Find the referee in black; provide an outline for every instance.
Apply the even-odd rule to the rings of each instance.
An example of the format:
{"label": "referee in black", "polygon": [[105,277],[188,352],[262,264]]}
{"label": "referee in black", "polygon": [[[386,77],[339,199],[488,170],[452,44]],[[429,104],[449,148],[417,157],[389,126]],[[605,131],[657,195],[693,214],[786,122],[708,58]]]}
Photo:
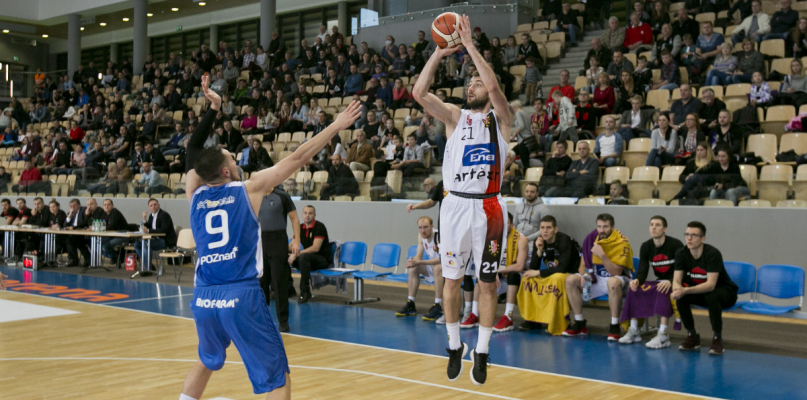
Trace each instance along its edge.
{"label": "referee in black", "polygon": [[[277,317],[279,322],[279,331],[284,332],[289,332],[288,318],[289,314],[288,307],[289,287],[291,287],[290,276],[291,268],[289,262],[289,253],[299,254],[300,244],[300,225],[295,205],[288,194],[283,189],[279,186],[265,196],[262,202],[259,215],[264,263],[264,272],[260,282],[261,286],[265,293],[267,304],[270,304],[270,286],[275,295]],[[291,220],[294,236],[290,244],[287,235],[287,216]]]}

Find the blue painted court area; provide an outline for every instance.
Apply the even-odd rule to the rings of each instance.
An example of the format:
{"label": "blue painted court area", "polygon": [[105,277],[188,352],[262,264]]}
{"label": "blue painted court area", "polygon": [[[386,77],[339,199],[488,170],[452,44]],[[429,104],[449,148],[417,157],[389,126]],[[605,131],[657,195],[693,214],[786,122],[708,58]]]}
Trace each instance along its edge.
{"label": "blue painted court area", "polygon": [[[642,345],[627,346],[607,342],[604,336],[591,335],[586,338],[571,338],[553,337],[545,333],[533,331],[493,334],[490,345],[493,377],[498,364],[502,365],[550,373],[712,397],[736,399],[807,399],[807,383],[804,379],[807,363],[804,359],[728,350],[721,358],[707,355],[710,338],[702,338],[703,347],[698,354],[677,351],[677,343],[665,350],[649,351]],[[422,321],[419,317],[396,318],[392,312],[358,307],[316,303],[300,305],[290,301],[290,323],[293,334],[309,337],[443,356],[447,341],[444,327]],[[128,309],[191,318],[190,303],[193,289],[167,284],[157,284],[126,280],[107,279],[46,271],[26,272],[16,268],[0,267],[10,280],[48,285],[55,285],[129,295],[126,299],[96,303]],[[472,346],[476,343],[476,329],[462,331],[462,340]],[[58,293],[45,296],[61,297]]]}

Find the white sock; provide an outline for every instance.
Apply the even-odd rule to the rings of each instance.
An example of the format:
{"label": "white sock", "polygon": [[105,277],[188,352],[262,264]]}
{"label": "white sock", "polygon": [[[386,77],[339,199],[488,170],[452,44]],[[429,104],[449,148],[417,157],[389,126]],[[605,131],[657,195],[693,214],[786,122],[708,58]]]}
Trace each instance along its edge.
{"label": "white sock", "polygon": [[435,304],[442,304],[442,299],[435,299]]}
{"label": "white sock", "polygon": [[472,312],[473,314],[478,316],[479,315],[478,306],[478,301],[473,301],[472,304]]}
{"label": "white sock", "polygon": [[584,321],[584,318],[582,314],[578,314],[580,315],[574,315],[574,320],[577,321]]}
{"label": "white sock", "polygon": [[181,394],[179,398],[179,400],[198,400],[190,396],[183,394]]}
{"label": "white sock", "polygon": [[667,334],[667,329],[668,328],[666,324],[660,324],[659,327],[659,333]]}
{"label": "white sock", "polygon": [[619,318],[616,318],[612,317],[611,320],[611,325],[614,325],[619,324]]}
{"label": "white sock", "polygon": [[490,338],[492,334],[492,327],[484,327],[480,326],[479,328],[478,343],[477,341],[476,352],[478,353],[489,354],[489,344]]}
{"label": "white sock", "polygon": [[415,301],[415,297],[411,296],[408,296],[408,300],[412,301],[413,302]]}
{"label": "white sock", "polygon": [[461,348],[461,342],[459,333],[460,329],[459,322],[455,322],[453,323],[446,323],[446,327],[449,341],[449,349],[454,350]]}
{"label": "white sock", "polygon": [[506,303],[506,307],[505,314],[511,321],[512,319],[512,315],[515,305],[514,303]]}
{"label": "white sock", "polygon": [[471,311],[472,307],[472,302],[464,302],[464,315],[469,315]]}
{"label": "white sock", "polygon": [[[634,318],[630,320],[630,328],[632,328],[638,330],[638,320]],[[613,324],[613,321],[612,322]]]}

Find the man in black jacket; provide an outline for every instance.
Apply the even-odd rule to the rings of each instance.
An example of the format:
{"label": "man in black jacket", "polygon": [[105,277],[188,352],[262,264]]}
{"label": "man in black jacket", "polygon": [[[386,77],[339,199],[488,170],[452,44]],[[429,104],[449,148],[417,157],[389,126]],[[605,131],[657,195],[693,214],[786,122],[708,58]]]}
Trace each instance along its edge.
{"label": "man in black jacket", "polygon": [[[114,207],[113,201],[110,199],[105,199],[103,203],[104,216],[103,218],[107,231],[128,231],[128,224],[122,213]],[[128,241],[128,238],[116,238],[104,237],[102,240],[102,254],[111,260],[115,261],[114,247],[121,245]]]}
{"label": "man in black jacket", "polygon": [[[70,211],[65,220],[63,225],[65,230],[86,230],[92,227],[92,221],[103,219],[105,213],[98,206],[95,199],[89,198],[86,202],[86,207],[81,207],[79,199],[72,199],[70,202]],[[79,235],[71,235],[68,240],[67,250],[68,250],[69,265],[74,266],[80,266],[86,268],[89,266],[90,252],[87,244],[89,239],[85,236]],[[78,254],[79,252],[85,261],[80,264],[79,262]]]}
{"label": "man in black jacket", "polygon": [[[144,211],[142,215],[143,218],[142,223],[144,233],[152,233],[163,234],[166,236],[154,237],[151,238],[151,250],[154,251],[175,247],[177,239],[174,225],[171,216],[166,212],[160,209],[160,205],[158,201],[152,198],[148,202],[149,211]],[[141,239],[135,243],[135,250],[143,265],[150,265],[150,260],[151,254],[142,254]]]}
{"label": "man in black jacket", "polygon": [[573,47],[577,47],[577,37],[582,34],[577,17],[577,11],[570,9],[570,3],[562,3],[562,11],[558,16],[557,24],[554,29],[555,32],[568,32],[570,37],[570,42]]}
{"label": "man in black jacket", "polygon": [[[51,216],[48,208],[41,197],[36,197],[34,200],[34,207],[30,210],[31,216],[27,223],[36,227],[48,227]],[[42,241],[41,240],[42,234],[30,234],[29,238],[25,242],[25,247],[26,251],[39,250],[44,250]]]}
{"label": "man in black jacket", "polygon": [[168,173],[167,163],[165,158],[160,151],[155,151],[153,144],[147,142],[144,146],[145,156],[146,160],[152,163],[152,168],[156,170],[159,173]]}
{"label": "man in black jacket", "polygon": [[185,107],[183,101],[182,103],[182,98],[176,90],[174,84],[167,84],[167,95],[165,95],[166,109],[172,112],[177,111],[184,110]]}
{"label": "man in black jacket", "polygon": [[327,182],[322,184],[322,188],[320,200],[330,200],[330,197],[335,195],[356,194],[358,191],[358,183],[350,168],[342,162],[342,158],[339,154],[335,154],[331,157],[332,163],[332,167],[330,168]]}
{"label": "man in black jacket", "polygon": [[716,128],[718,125],[718,115],[720,111],[726,109],[726,104],[719,99],[716,99],[713,89],[706,89],[702,91],[702,103],[698,110],[698,116],[700,120],[700,124],[707,132],[712,129]]}

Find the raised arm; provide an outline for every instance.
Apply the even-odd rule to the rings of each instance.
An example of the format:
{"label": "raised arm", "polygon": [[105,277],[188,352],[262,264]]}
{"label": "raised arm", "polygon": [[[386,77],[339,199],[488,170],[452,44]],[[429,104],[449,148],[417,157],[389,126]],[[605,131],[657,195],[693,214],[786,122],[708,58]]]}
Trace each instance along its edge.
{"label": "raised arm", "polygon": [[317,135],[304,143],[293,153],[270,168],[254,173],[246,183],[247,190],[250,194],[257,193],[261,196],[285,180],[295,171],[301,168],[307,161],[311,159],[330,142],[331,138],[338,132],[351,126],[361,115],[361,102],[353,101],[344,112],[340,113],[339,117],[330,125]]}
{"label": "raised arm", "polygon": [[[431,56],[425,65],[413,87],[412,93],[415,100],[426,110],[433,116],[447,125],[456,126],[461,114],[461,110],[455,105],[448,103],[444,103],[428,91],[433,81],[434,74],[440,63],[441,59],[457,51],[458,47],[437,49]],[[448,137],[452,134],[453,129],[447,130]]]}
{"label": "raised arm", "polygon": [[509,141],[509,127],[511,126],[513,118],[509,105],[505,96],[501,90],[496,75],[488,63],[480,53],[473,43],[472,31],[470,25],[469,16],[463,15],[460,19],[458,30],[463,44],[471,57],[487,90],[492,105],[496,112],[497,119],[501,128],[507,129],[500,129],[503,134],[506,133],[505,140]]}

